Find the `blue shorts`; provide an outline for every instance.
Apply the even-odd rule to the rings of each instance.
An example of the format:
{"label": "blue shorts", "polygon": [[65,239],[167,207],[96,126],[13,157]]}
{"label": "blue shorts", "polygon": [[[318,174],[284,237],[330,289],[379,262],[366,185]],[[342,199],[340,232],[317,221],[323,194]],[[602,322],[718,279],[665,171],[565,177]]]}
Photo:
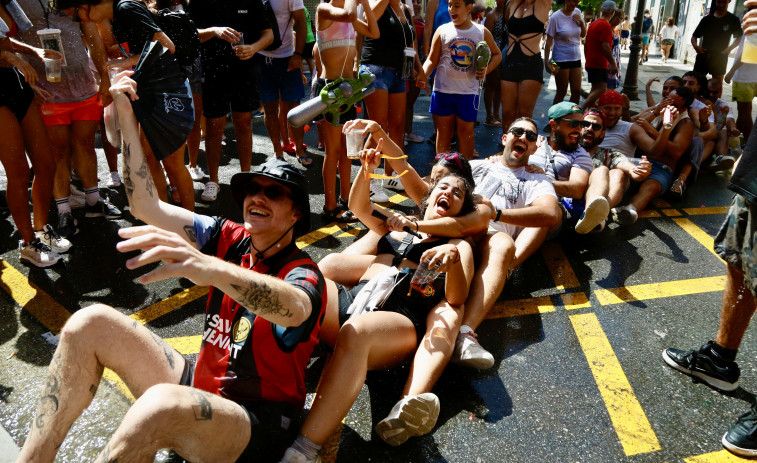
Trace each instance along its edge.
{"label": "blue shorts", "polygon": [[401,72],[392,68],[384,66],[369,64],[361,64],[359,68],[359,73],[369,73],[375,75],[376,77],[374,81],[367,89],[375,88],[377,90],[384,90],[391,94],[407,92],[407,87],[406,80],[401,77]]}
{"label": "blue shorts", "polygon": [[672,169],[666,165],[653,159],[648,159],[652,167],[648,179],[652,179],[658,182],[662,188],[660,194],[665,193],[671,187],[674,180],[674,173]]}
{"label": "blue shorts", "polygon": [[258,89],[260,101],[264,103],[268,103],[280,100],[286,102],[298,102],[304,98],[305,93],[300,70],[296,69],[287,72],[289,57],[281,58],[270,58],[257,54],[261,79],[258,79]]}
{"label": "blue shorts", "polygon": [[444,117],[454,115],[458,118],[466,122],[474,122],[477,118],[477,110],[479,106],[479,94],[452,94],[435,91],[433,91],[431,97],[429,112],[435,115]]}

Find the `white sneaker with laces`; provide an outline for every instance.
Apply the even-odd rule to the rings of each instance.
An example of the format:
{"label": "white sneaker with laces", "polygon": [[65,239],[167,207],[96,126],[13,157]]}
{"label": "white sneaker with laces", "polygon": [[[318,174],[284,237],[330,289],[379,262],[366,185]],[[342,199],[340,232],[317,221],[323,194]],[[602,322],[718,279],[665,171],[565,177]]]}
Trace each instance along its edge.
{"label": "white sneaker with laces", "polygon": [[383,189],[383,181],[376,179],[372,179],[370,185],[370,200],[373,202],[388,202],[389,198]]}
{"label": "white sneaker with laces", "polygon": [[204,179],[205,178],[205,174],[201,167],[197,166],[193,167],[187,166],[187,168],[193,181],[200,181]]}
{"label": "white sneaker with laces", "polygon": [[455,349],[451,361],[456,364],[477,369],[486,369],[491,368],[494,364],[494,356],[481,346],[477,340],[477,336],[474,332],[470,331],[465,333],[459,333],[456,340]]}
{"label": "white sneaker with laces", "polygon": [[122,183],[119,175],[118,172],[110,172],[110,179],[107,183],[106,186],[110,188],[116,188],[120,187]]}
{"label": "white sneaker with laces", "polygon": [[388,444],[394,446],[402,445],[409,437],[426,434],[431,431],[435,425],[438,418],[440,407],[439,401],[436,395],[432,393],[423,393],[418,395],[405,397],[395,404],[387,417],[378,423],[375,429],[378,435]]}
{"label": "white sneaker with laces", "polygon": [[35,236],[42,242],[51,248],[54,252],[59,254],[66,252],[71,248],[72,244],[69,240],[59,235],[55,229],[50,224],[43,225],[43,230],[35,231]]}
{"label": "white sneaker with laces", "polygon": [[18,247],[21,261],[22,259],[38,267],[44,268],[56,264],[60,259],[60,255],[55,252],[47,245],[41,242],[39,238],[36,238],[26,245],[23,240],[20,240]]}
{"label": "white sneaker with laces", "polygon": [[205,185],[204,189],[201,195],[201,199],[204,201],[211,202],[216,200],[218,193],[219,189],[219,185],[214,182],[208,181]]}
{"label": "white sneaker with laces", "polygon": [[384,184],[385,187],[396,191],[405,191],[405,189],[400,179],[398,178],[396,179],[388,179]]}

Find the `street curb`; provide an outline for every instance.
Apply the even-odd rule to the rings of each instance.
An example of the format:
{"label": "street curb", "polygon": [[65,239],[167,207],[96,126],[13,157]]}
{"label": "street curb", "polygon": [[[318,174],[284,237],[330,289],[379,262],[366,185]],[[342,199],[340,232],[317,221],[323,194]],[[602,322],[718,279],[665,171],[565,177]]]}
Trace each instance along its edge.
{"label": "street curb", "polygon": [[15,462],[19,454],[19,448],[17,447],[15,442],[8,432],[0,425],[0,463],[11,463]]}

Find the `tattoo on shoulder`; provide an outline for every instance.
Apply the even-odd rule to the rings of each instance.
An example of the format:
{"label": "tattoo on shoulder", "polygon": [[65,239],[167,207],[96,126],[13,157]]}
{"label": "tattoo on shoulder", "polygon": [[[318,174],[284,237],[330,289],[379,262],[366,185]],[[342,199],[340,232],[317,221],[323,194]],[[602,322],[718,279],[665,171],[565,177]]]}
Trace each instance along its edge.
{"label": "tattoo on shoulder", "polygon": [[183,229],[188,238],[192,243],[196,243],[197,241],[196,236],[193,225],[184,225]]}
{"label": "tattoo on shoulder", "polygon": [[293,315],[289,309],[283,306],[279,300],[278,294],[274,291],[265,283],[259,284],[252,282],[247,287],[231,284],[232,287],[237,293],[235,300],[256,314],[265,315],[278,315],[284,317],[292,317]]}
{"label": "tattoo on shoulder", "polygon": [[192,405],[193,410],[196,421],[204,421],[212,419],[212,407],[209,398],[210,394],[206,392],[191,388],[190,393],[197,401],[197,403]]}
{"label": "tattoo on shoulder", "polygon": [[161,338],[157,335],[151,331],[149,331],[151,336],[157,345],[161,347],[171,369],[174,370],[175,366],[174,352],[172,348]]}

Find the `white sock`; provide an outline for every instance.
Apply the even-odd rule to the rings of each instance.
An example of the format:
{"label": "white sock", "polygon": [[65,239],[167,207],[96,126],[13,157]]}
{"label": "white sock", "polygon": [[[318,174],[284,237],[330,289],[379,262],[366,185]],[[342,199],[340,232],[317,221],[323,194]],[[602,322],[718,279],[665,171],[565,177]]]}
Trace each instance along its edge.
{"label": "white sock", "polygon": [[474,330],[470,327],[467,325],[462,325],[460,329],[460,334],[473,333],[474,333]]}
{"label": "white sock", "polygon": [[291,447],[298,451],[302,454],[309,460],[315,460],[321,447],[321,445],[315,443],[306,437],[302,435],[298,435]]}
{"label": "white sock", "polygon": [[99,187],[95,186],[95,187],[88,189],[84,190],[86,198],[85,198],[87,206],[92,206],[97,203],[100,198]]}
{"label": "white sock", "polygon": [[57,208],[59,214],[70,213],[72,212],[69,202],[69,197],[67,196],[59,199],[55,199],[55,201]]}

